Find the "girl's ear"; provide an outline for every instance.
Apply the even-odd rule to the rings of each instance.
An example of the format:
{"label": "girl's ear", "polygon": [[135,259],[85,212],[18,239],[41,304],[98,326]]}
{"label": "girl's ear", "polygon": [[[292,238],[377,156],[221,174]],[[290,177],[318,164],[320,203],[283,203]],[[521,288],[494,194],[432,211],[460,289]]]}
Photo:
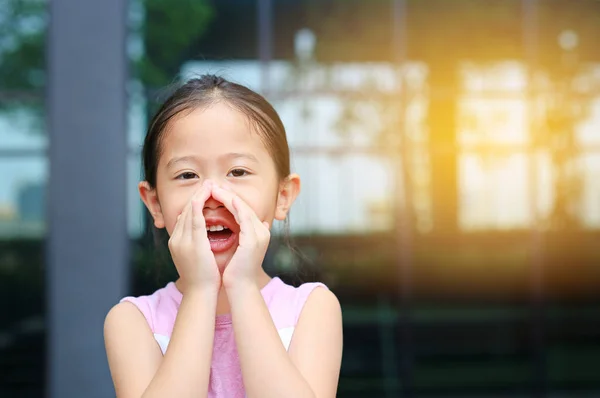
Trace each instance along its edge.
{"label": "girl's ear", "polygon": [[141,181],[138,185],[140,196],[145,205],[149,211],[153,218],[155,227],[160,229],[165,227],[164,217],[163,216],[156,189],[151,187],[147,181]]}
{"label": "girl's ear", "polygon": [[279,192],[277,200],[275,215],[275,219],[282,221],[285,219],[292,205],[300,192],[301,184],[300,177],[296,174],[291,174],[282,182],[280,184]]}

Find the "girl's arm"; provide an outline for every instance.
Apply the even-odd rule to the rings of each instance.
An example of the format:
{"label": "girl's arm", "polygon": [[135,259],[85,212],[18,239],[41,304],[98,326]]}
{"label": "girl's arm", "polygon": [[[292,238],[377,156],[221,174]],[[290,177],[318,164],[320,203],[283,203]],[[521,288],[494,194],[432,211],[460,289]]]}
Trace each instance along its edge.
{"label": "girl's arm", "polygon": [[329,290],[317,288],[309,295],[296,326],[288,355],[282,343],[257,283],[257,279],[270,238],[269,223],[260,220],[252,208],[232,192],[215,186],[212,194],[233,214],[240,227],[238,248],[224,270],[222,280],[231,308],[236,343],[240,360],[245,390],[249,398],[293,398],[297,397],[316,398],[335,397],[342,354],[342,328],[341,311],[338,300]]}
{"label": "girl's arm", "polygon": [[132,303],[124,302],[113,307],[107,316],[105,323],[105,342],[110,369],[118,398],[183,397],[207,397],[213,343],[217,296],[218,291],[208,290],[186,291],[180,306],[167,352],[163,356],[143,315]]}
{"label": "girl's arm", "polygon": [[202,213],[204,204],[210,195],[211,187],[205,182],[193,196],[179,218],[169,240],[169,248],[175,264],[185,286],[183,298],[179,307],[168,349],[163,358],[143,316],[131,303],[120,303],[110,311],[105,322],[105,341],[109,363],[118,398],[182,397],[207,397],[213,346],[217,298],[221,283],[221,278],[207,237],[205,220]]}
{"label": "girl's arm", "polygon": [[316,288],[309,296],[297,324],[288,353],[282,343],[260,291],[254,284],[240,284],[228,288],[227,293],[231,308],[237,347],[240,359],[245,389],[249,398],[261,398],[300,397],[323,398],[335,397],[337,389],[342,353],[342,320],[339,302],[333,293],[323,288]]}

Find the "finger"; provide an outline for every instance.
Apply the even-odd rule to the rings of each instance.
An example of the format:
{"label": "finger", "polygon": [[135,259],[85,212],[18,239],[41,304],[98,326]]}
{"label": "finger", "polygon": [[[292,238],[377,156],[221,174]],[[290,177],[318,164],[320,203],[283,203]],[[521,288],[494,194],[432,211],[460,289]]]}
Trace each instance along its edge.
{"label": "finger", "polygon": [[182,236],[185,230],[185,226],[188,218],[188,214],[190,213],[191,209],[191,200],[188,200],[182,211],[178,217],[176,226],[177,236]]}
{"label": "finger", "polygon": [[186,207],[184,224],[182,229],[182,233],[184,237],[191,239],[191,233],[193,213],[193,207],[194,199],[198,193],[199,192],[197,192],[192,195]]}
{"label": "finger", "polygon": [[188,207],[188,205],[186,205],[181,213],[178,215],[176,223],[173,231],[170,238],[174,240],[178,239],[181,235],[184,228],[186,211]]}
{"label": "finger", "polygon": [[233,214],[237,223],[240,224],[239,215],[237,210],[233,204],[233,200],[236,195],[232,192],[224,189],[216,185],[214,185],[212,191],[213,195],[215,199],[221,202],[225,207],[228,210]]}
{"label": "finger", "polygon": [[190,226],[191,230],[189,234],[191,238],[195,240],[199,238],[207,237],[206,224],[203,214],[203,204],[197,200],[192,200],[192,213],[191,222]]}
{"label": "finger", "polygon": [[202,238],[207,238],[206,226],[206,222],[203,213],[204,206],[209,197],[212,195],[211,188],[212,187],[206,186],[196,194],[192,200],[191,204],[192,208],[192,213],[190,217],[190,222],[189,227],[190,229],[189,234],[193,239]]}
{"label": "finger", "polygon": [[[186,207],[185,222],[182,229],[185,237],[192,238],[193,218],[193,202],[200,199],[204,197],[209,190],[209,186],[206,181],[202,185],[191,197]],[[201,205],[203,206],[207,199],[206,197]]]}
{"label": "finger", "polygon": [[[261,224],[253,209],[240,197],[234,193],[228,190],[226,190],[218,186],[214,186],[213,192],[216,199],[222,202],[225,206],[234,216],[237,222],[242,228],[242,224],[247,223],[248,227],[257,225],[255,223]],[[246,232],[250,232],[248,229]]]}
{"label": "finger", "polygon": [[270,235],[270,230],[269,223],[264,221],[261,221],[256,214],[252,210],[252,214],[250,215],[250,219],[253,225],[256,236],[260,238],[263,238]]}
{"label": "finger", "polygon": [[240,228],[240,244],[244,245],[253,243],[257,241],[257,230],[253,221],[253,217],[258,220],[253,210],[238,196],[233,193],[218,186],[213,187],[213,195],[217,200],[221,201],[224,205],[234,216],[236,221]]}
{"label": "finger", "polygon": [[[190,198],[180,214],[178,215],[176,224],[172,234],[170,235],[172,240],[179,239],[181,235],[191,237],[192,219],[192,202],[198,195],[203,193],[203,191],[209,190],[211,183],[205,180],[202,185]],[[204,202],[207,200],[206,198]]]}
{"label": "finger", "polygon": [[234,204],[238,210],[238,213],[244,217],[247,222],[251,223],[254,229],[255,233],[259,233],[260,232],[265,231],[265,223],[260,220],[252,208],[248,205],[247,205],[239,196],[235,198]]}
{"label": "finger", "polygon": [[256,235],[257,230],[256,227],[256,223],[260,224],[258,218],[252,209],[238,196],[234,196],[232,200],[232,204],[235,209],[238,216],[240,228],[243,234],[251,234]]}

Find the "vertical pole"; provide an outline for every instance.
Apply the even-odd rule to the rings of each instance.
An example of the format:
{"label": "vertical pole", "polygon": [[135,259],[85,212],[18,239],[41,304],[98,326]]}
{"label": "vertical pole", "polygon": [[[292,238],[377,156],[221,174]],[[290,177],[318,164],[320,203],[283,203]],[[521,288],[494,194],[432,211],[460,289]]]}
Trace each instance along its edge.
{"label": "vertical pole", "polygon": [[48,43],[48,110],[50,177],[48,202],[47,287],[48,319],[48,382],[47,395],[52,398],[73,397],[99,398],[114,395],[103,342],[103,321],[107,312],[125,293],[127,284],[128,240],[126,225],[126,84],[127,62],[125,49],[126,35],[126,2],[119,0],[51,0],[50,5],[50,23]]}
{"label": "vertical pole", "polygon": [[537,53],[539,45],[538,39],[539,31],[539,0],[523,0],[523,33],[524,53],[528,69],[528,114],[530,130],[529,173],[530,185],[530,211],[532,215],[531,238],[531,285],[530,334],[532,350],[532,377],[531,392],[533,398],[543,398],[547,396],[547,387],[545,345],[545,310],[543,282],[544,276],[543,264],[542,235],[538,220],[538,215],[537,196],[538,198],[536,163],[536,141],[533,135],[534,124],[531,103],[532,98],[536,95],[535,91],[533,76],[538,67],[538,58]]}
{"label": "vertical pole", "polygon": [[260,84],[262,93],[267,96],[270,91],[270,75],[269,71],[270,63],[273,57],[273,51],[272,47],[273,37],[273,4],[272,0],[258,0],[258,44],[261,73],[261,80]]}
{"label": "vertical pole", "polygon": [[[397,189],[397,199],[396,228],[398,247],[397,257],[399,273],[399,336],[400,348],[396,351],[400,353],[400,372],[402,398],[410,398],[414,395],[413,388],[414,357],[412,317],[413,301],[412,293],[413,289],[413,231],[412,200],[412,188],[410,168],[410,150],[409,141],[404,122],[405,118],[401,116],[398,134],[401,135],[401,150],[396,179]],[[400,68],[404,66],[407,58],[407,5],[406,0],[392,0],[393,32],[393,54],[396,66]],[[406,103],[406,85],[404,79],[404,72],[400,70],[401,88],[398,113],[404,114]]]}

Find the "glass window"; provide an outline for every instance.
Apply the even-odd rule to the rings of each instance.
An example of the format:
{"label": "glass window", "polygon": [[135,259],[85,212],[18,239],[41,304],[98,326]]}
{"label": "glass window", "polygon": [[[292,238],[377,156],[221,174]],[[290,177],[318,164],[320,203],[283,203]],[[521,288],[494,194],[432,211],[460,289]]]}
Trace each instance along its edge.
{"label": "glass window", "polygon": [[[139,153],[146,125],[165,89],[178,74],[185,78],[215,72],[265,94],[283,118],[292,152],[292,168],[303,177],[303,190],[290,215],[291,234],[341,300],[344,311],[346,347],[338,397],[399,396],[407,385],[414,387],[415,395],[529,393],[532,385],[540,389],[544,383],[530,371],[541,357],[547,359],[543,374],[551,378],[547,385],[597,387],[583,368],[594,362],[582,352],[597,345],[555,326],[553,322],[565,321],[572,305],[553,305],[564,299],[580,299],[592,312],[598,305],[591,292],[599,286],[592,242],[600,222],[600,135],[600,90],[597,53],[592,49],[599,25],[585,18],[598,8],[595,2],[583,0],[576,7],[567,1],[483,0],[452,5],[432,0],[356,1],[272,0],[272,36],[260,42],[258,2],[242,0],[204,1],[172,7],[171,2],[132,0],[130,52],[135,74],[130,88],[130,233],[144,253],[137,257],[137,269],[147,269],[151,244],[146,223],[138,228],[146,213],[133,185],[139,174]],[[549,319],[539,319],[531,310],[530,301],[541,274]],[[555,138],[562,137],[559,126],[569,133],[570,163],[557,159]],[[579,226],[574,231],[556,223],[556,214],[567,209]],[[582,58],[559,52],[561,42],[568,47],[578,42]],[[549,66],[564,62],[578,71],[566,77]],[[272,59],[266,64],[259,62],[259,49],[270,42]],[[153,288],[149,279],[138,272],[138,288],[147,293]],[[576,316],[580,330],[595,330],[588,316]],[[525,60],[530,53],[538,53],[538,65],[533,71]],[[546,343],[532,338],[541,330],[553,335]],[[276,252],[276,262],[289,264],[286,250]],[[580,371],[569,373],[559,364],[563,358]],[[538,14],[538,27],[526,16],[527,9]],[[577,38],[571,32],[558,38],[563,30],[577,29]],[[561,195],[566,184],[570,193],[567,201]],[[564,271],[576,262],[577,273]],[[569,255],[578,252],[577,262]]]}
{"label": "glass window", "polygon": [[4,239],[14,238],[19,239],[42,239],[45,234],[45,205],[47,178],[47,161],[43,156],[31,157],[20,157],[0,158],[0,173],[3,177],[3,182],[0,189],[0,236]]}
{"label": "glass window", "polygon": [[0,301],[4,303],[0,321],[0,355],[2,366],[5,370],[0,378],[0,395],[9,397],[18,396],[40,396],[44,394],[46,308],[45,301],[44,244],[46,236],[46,191],[48,180],[48,163],[46,153],[48,142],[45,106],[45,39],[47,28],[47,2],[43,0],[3,0],[0,6]]}

